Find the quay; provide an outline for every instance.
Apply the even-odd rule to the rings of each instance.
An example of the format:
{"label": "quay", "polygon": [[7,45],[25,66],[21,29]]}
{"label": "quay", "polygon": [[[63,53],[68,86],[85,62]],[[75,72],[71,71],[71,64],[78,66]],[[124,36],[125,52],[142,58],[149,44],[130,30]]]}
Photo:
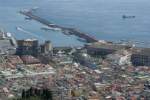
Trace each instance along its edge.
{"label": "quay", "polygon": [[67,31],[67,34],[72,35],[74,35],[80,38],[81,38],[85,39],[88,43],[97,42],[99,41],[95,38],[85,33],[79,31],[73,28],[69,28],[58,25],[56,25],[50,22],[49,21],[42,18],[33,14],[31,11],[20,11],[19,13],[26,16],[39,22],[51,28],[57,28],[61,29],[61,31],[65,34]]}

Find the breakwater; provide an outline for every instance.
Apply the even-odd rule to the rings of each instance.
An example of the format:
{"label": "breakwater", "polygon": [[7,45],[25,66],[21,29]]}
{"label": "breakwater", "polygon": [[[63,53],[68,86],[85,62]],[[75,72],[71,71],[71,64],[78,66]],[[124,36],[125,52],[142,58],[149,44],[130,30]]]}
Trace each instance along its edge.
{"label": "breakwater", "polygon": [[88,43],[94,42],[98,42],[99,41],[95,38],[91,36],[86,33],[81,32],[77,30],[74,28],[69,28],[58,25],[56,25],[50,22],[49,21],[38,16],[33,14],[31,11],[20,11],[20,14],[22,14],[28,17],[41,23],[51,28],[57,28],[61,29],[61,30],[64,34],[73,35],[77,36],[77,37],[85,39]]}

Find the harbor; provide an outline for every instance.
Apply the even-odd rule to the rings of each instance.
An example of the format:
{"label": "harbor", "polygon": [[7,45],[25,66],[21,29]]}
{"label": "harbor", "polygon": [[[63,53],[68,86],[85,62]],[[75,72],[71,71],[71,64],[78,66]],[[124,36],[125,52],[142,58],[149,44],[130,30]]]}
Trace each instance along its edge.
{"label": "harbor", "polygon": [[3,26],[0,26],[0,100],[150,100],[150,43],[149,39],[150,35],[148,26],[150,26],[148,21],[149,19],[149,3],[144,3],[144,8],[141,3],[144,1],[137,2],[137,0],[133,1],[129,0],[125,1],[115,0],[111,1],[101,0],[95,0],[91,1],[83,0],[42,0],[44,1],[36,0],[14,0],[13,2],[0,0],[0,12],[1,10],[0,22]]}
{"label": "harbor", "polygon": [[89,43],[93,42],[97,42],[99,41],[95,38],[91,36],[86,33],[81,32],[73,28],[69,28],[57,25],[54,24],[50,22],[49,21],[42,18],[33,14],[31,11],[20,11],[19,13],[24,15],[30,18],[31,19],[35,20],[51,28],[54,28],[61,29],[61,31],[65,34],[70,35],[74,35],[80,38],[86,39],[85,40]]}

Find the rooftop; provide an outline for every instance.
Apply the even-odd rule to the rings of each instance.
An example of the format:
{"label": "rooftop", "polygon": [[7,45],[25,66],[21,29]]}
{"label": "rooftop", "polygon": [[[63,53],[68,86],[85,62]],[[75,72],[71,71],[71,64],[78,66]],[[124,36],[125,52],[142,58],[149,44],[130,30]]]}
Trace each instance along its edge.
{"label": "rooftop", "polygon": [[134,47],[133,54],[137,54],[146,55],[150,56],[150,48],[135,48]]}
{"label": "rooftop", "polygon": [[15,47],[12,46],[14,45],[12,45],[10,40],[8,39],[1,39],[0,42],[0,54],[14,53],[15,51]]}
{"label": "rooftop", "polygon": [[8,47],[12,46],[10,40],[4,39],[6,40],[0,40],[0,48]]}
{"label": "rooftop", "polygon": [[128,47],[129,47],[131,46],[123,45],[116,44],[108,43],[104,43],[97,42],[90,44],[87,46],[93,48],[97,48],[110,49],[116,50],[120,49],[124,49]]}
{"label": "rooftop", "polygon": [[[118,50],[131,48],[131,46],[118,44],[106,43],[94,42],[96,43],[94,43],[87,45],[88,48],[99,49],[99,48],[104,49]],[[146,48],[136,47],[132,47],[132,53],[135,54],[148,55],[150,55],[150,48]]]}

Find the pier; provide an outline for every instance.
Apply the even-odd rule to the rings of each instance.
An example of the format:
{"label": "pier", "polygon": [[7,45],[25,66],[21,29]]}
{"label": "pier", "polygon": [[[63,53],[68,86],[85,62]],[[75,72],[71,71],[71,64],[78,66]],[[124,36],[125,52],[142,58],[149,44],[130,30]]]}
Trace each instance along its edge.
{"label": "pier", "polygon": [[41,23],[51,28],[60,28],[63,33],[65,34],[74,35],[80,38],[81,38],[85,39],[88,43],[97,42],[99,41],[95,38],[91,36],[86,33],[81,32],[73,28],[69,28],[58,25],[56,25],[50,22],[49,21],[42,18],[36,15],[35,15],[30,11],[20,11],[20,14],[22,14],[28,17]]}

